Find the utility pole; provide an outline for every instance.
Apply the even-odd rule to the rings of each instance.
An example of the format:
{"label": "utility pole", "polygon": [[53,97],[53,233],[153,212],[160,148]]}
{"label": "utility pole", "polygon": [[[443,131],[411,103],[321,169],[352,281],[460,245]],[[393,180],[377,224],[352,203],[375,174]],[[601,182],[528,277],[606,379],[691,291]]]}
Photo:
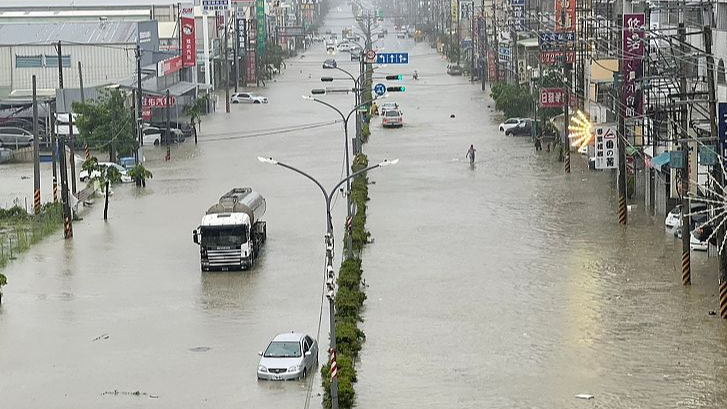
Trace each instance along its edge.
{"label": "utility pole", "polygon": [[38,129],[38,114],[37,91],[36,76],[32,75],[33,123],[33,152],[34,174],[34,214],[40,214],[41,204],[41,182],[39,154],[40,147],[39,144],[40,137]]}
{"label": "utility pole", "polygon": [[[627,195],[626,158],[625,152],[626,134],[625,116],[626,116],[624,100],[624,91],[626,80],[623,76],[623,58],[619,58],[619,70],[618,77],[621,79],[617,94],[618,128],[617,142],[618,156],[618,174],[617,183],[619,199],[618,200],[618,222],[622,225],[626,225],[628,220]],[[616,24],[617,24],[619,34],[623,32],[623,15],[618,15]],[[619,55],[624,56],[623,41],[619,41]]]}
{"label": "utility pole", "polygon": [[171,104],[170,95],[169,89],[167,89],[165,93],[165,105],[166,127],[166,135],[167,139],[166,144],[169,145],[172,141],[172,137],[170,121],[170,108]]}
{"label": "utility pole", "polygon": [[[72,219],[72,215],[69,201],[69,197],[67,175],[66,158],[65,135],[58,135],[60,158],[61,195],[62,199],[64,223],[64,238],[68,239],[73,237]],[[57,50],[59,58],[59,89],[63,90],[62,52],[62,46],[60,40],[57,45]]]}
{"label": "utility pole", "polygon": [[494,57],[496,78],[491,80],[491,84],[493,84],[500,81],[500,77],[499,50],[499,44],[498,33],[497,28],[498,26],[496,18],[496,3],[494,0],[492,3],[492,10],[493,14],[492,18],[493,24],[493,42],[492,46]]}
{"label": "utility pole", "polygon": [[[68,121],[69,127],[69,137],[71,164],[70,162],[72,194],[76,194],[75,149],[74,145],[73,122],[72,109],[70,109],[66,100],[65,99],[65,95],[62,91],[69,119]],[[59,75],[59,88],[63,90],[63,68],[62,47],[60,39],[57,46],[57,52]],[[63,153],[65,157],[65,150]]]}
{"label": "utility pole", "polygon": [[83,80],[82,71],[82,65],[81,61],[78,61],[78,68],[79,82],[81,101],[83,103],[85,103],[85,97]]}
{"label": "utility pole", "polygon": [[680,75],[680,122],[679,126],[684,133],[681,137],[681,149],[683,156],[683,167],[681,170],[681,185],[682,207],[681,211],[682,217],[682,285],[691,285],[690,239],[691,233],[691,224],[689,192],[689,175],[690,171],[689,166],[688,125],[687,92],[687,64],[684,60],[687,54],[686,33],[685,23],[681,22],[678,26],[679,43],[681,49],[681,53],[679,61]]}
{"label": "utility pole", "polygon": [[[568,53],[565,40],[562,41],[561,48],[561,52],[563,75],[564,116],[563,119],[563,130],[562,147],[564,158],[564,170],[566,174],[571,173],[570,153],[569,132],[568,128],[569,120],[570,92],[571,84],[571,78],[570,65],[567,57]],[[565,33],[567,33],[566,29],[565,8],[562,8],[561,13],[561,30]]]}
{"label": "utility pole", "polygon": [[226,112],[226,113],[230,113],[230,92],[229,86],[230,72],[230,68],[228,56],[229,55],[228,48],[229,50],[228,44],[229,30],[228,23],[229,19],[227,9],[223,13],[224,25],[223,23],[224,33],[224,51],[225,83]]}
{"label": "utility pole", "polygon": [[[511,32],[510,32],[513,44],[512,45],[512,52],[511,50],[513,68],[512,75],[515,85],[519,87],[520,83],[519,79],[518,52],[518,35],[516,29],[516,25],[514,21],[511,26]],[[514,20],[514,11],[511,15]]]}
{"label": "utility pole", "polygon": [[56,134],[55,130],[56,126],[56,121],[55,102],[48,104],[50,105],[49,114],[50,116],[49,121],[51,148],[52,169],[53,181],[52,189],[53,197],[53,201],[55,204],[58,200],[58,175],[57,162],[58,148]]}
{"label": "utility pole", "polygon": [[[717,124],[715,74],[714,65],[714,58],[712,54],[712,31],[710,26],[706,25],[703,30],[707,68],[707,76],[709,99],[708,103],[711,135],[718,135],[719,130]],[[727,255],[723,252],[719,252],[718,273],[718,278],[720,317],[727,320]],[[724,186],[725,181],[723,164],[718,161],[713,168],[713,176],[718,186]],[[717,242],[720,246],[725,236],[725,229],[724,224],[720,223],[717,235]],[[720,139],[718,136],[716,144],[717,155],[723,155],[724,147],[720,145]]]}
{"label": "utility pole", "polygon": [[238,11],[237,4],[235,4],[234,18],[232,19],[234,22],[234,30],[235,34],[234,45],[234,67],[235,65],[234,78],[235,82],[234,87],[234,91],[238,92],[239,77],[240,71],[239,67],[240,63],[240,27],[238,16]]}
{"label": "utility pole", "polygon": [[[138,146],[143,146],[143,124],[142,120],[143,116],[142,100],[143,96],[142,91],[141,51],[140,45],[136,45],[136,52],[137,85],[136,94],[136,126]],[[143,154],[139,155],[139,148],[136,149],[136,163],[143,163]]]}
{"label": "utility pole", "polygon": [[329,346],[330,364],[330,385],[331,403],[332,409],[338,409],[339,407],[336,350],[337,346],[336,341],[335,296],[335,271],[333,267],[334,249],[334,245],[333,226],[331,221],[330,204],[327,204],[327,233],[325,237],[326,253],[326,264],[327,278],[326,285],[327,289],[326,296],[329,301],[329,322],[330,342]]}

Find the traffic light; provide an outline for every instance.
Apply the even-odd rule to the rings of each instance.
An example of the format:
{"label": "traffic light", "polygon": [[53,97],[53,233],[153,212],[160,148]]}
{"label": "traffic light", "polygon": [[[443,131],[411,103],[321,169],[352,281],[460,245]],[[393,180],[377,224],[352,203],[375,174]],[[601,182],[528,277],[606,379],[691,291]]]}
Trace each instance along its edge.
{"label": "traffic light", "polygon": [[389,92],[403,92],[405,91],[405,87],[403,86],[397,86],[393,87],[388,87],[385,89]]}
{"label": "traffic light", "polygon": [[312,91],[311,89],[311,94],[316,95],[321,95],[326,94],[326,90],[324,89],[313,89]]}
{"label": "traffic light", "polygon": [[403,75],[387,75],[386,78],[386,80],[403,80]]}
{"label": "traffic light", "polygon": [[333,82],[333,77],[321,77],[321,81],[324,82]]}

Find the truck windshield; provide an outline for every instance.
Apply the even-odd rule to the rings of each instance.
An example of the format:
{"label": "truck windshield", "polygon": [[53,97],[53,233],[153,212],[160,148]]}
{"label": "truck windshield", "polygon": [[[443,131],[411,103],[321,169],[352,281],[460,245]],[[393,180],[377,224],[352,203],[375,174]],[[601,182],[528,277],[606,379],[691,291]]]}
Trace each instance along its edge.
{"label": "truck windshield", "polygon": [[223,227],[202,227],[202,240],[201,244],[204,246],[240,246],[242,243],[247,242],[247,234],[245,226],[228,226]]}

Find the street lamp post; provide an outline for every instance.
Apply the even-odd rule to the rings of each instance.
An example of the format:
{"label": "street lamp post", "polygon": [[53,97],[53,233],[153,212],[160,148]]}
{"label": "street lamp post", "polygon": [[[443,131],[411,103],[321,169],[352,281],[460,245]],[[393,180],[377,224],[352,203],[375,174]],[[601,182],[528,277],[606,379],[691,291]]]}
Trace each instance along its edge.
{"label": "street lamp post", "polygon": [[326,268],[327,278],[326,282],[327,290],[326,296],[329,301],[330,344],[329,353],[329,357],[331,378],[330,389],[332,409],[338,409],[338,386],[336,360],[336,339],[335,316],[335,272],[333,266],[334,247],[333,230],[333,226],[331,212],[331,204],[332,198],[338,188],[350,181],[350,179],[374,169],[398,163],[398,159],[384,161],[353,173],[337,183],[330,191],[327,191],[320,182],[309,174],[295,167],[271,158],[257,157],[260,162],[283,167],[305,177],[317,185],[324,197],[326,209],[326,233],[325,237],[326,253]]}
{"label": "street lamp post", "polygon": [[[330,108],[339,114],[343,122],[345,142],[345,165],[347,178],[345,179],[347,191],[346,190],[347,206],[347,220],[352,220],[352,204],[350,196],[351,187],[350,184],[351,176],[348,129],[348,123],[350,116],[362,106],[373,101],[368,101],[357,105],[346,115],[335,106],[326,102],[310,96],[302,96],[304,99],[313,101],[326,106]],[[347,231],[346,237],[347,243],[347,259],[353,258],[352,239],[352,235],[350,231]]]}

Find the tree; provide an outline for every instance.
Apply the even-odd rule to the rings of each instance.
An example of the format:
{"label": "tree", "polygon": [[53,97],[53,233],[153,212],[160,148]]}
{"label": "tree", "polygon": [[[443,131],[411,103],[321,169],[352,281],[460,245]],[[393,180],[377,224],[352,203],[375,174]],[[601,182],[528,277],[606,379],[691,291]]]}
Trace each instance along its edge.
{"label": "tree", "polygon": [[491,93],[492,98],[495,100],[497,109],[503,111],[506,117],[523,117],[527,116],[531,113],[533,105],[533,98],[528,89],[524,87],[520,87],[505,83],[498,83],[493,85]]}
{"label": "tree", "polygon": [[92,157],[85,161],[81,168],[89,173],[89,183],[99,186],[104,186],[105,193],[104,216],[104,220],[107,220],[108,210],[110,184],[122,183],[122,176],[120,172],[116,167],[110,166],[100,166],[96,157]]}
{"label": "tree", "polygon": [[197,126],[199,126],[199,130],[201,133],[201,117],[203,112],[204,112],[209,100],[209,94],[203,94],[205,95],[197,97],[190,105],[185,106],[184,111],[185,115],[189,116],[192,127],[193,128],[195,143],[197,142],[197,133],[198,131]]}
{"label": "tree", "polygon": [[73,102],[73,111],[79,114],[75,121],[80,133],[79,137],[93,149],[108,149],[110,161],[114,162],[116,154],[128,155],[137,149],[138,145],[134,130],[134,120],[131,111],[127,105],[128,99],[126,93],[120,90],[108,90],[101,93],[98,100],[93,100],[85,103],[79,102]]}
{"label": "tree", "polygon": [[146,187],[146,179],[150,179],[154,176],[150,171],[145,168],[142,163],[137,163],[128,173],[130,177],[134,180],[137,186],[141,186]]}

